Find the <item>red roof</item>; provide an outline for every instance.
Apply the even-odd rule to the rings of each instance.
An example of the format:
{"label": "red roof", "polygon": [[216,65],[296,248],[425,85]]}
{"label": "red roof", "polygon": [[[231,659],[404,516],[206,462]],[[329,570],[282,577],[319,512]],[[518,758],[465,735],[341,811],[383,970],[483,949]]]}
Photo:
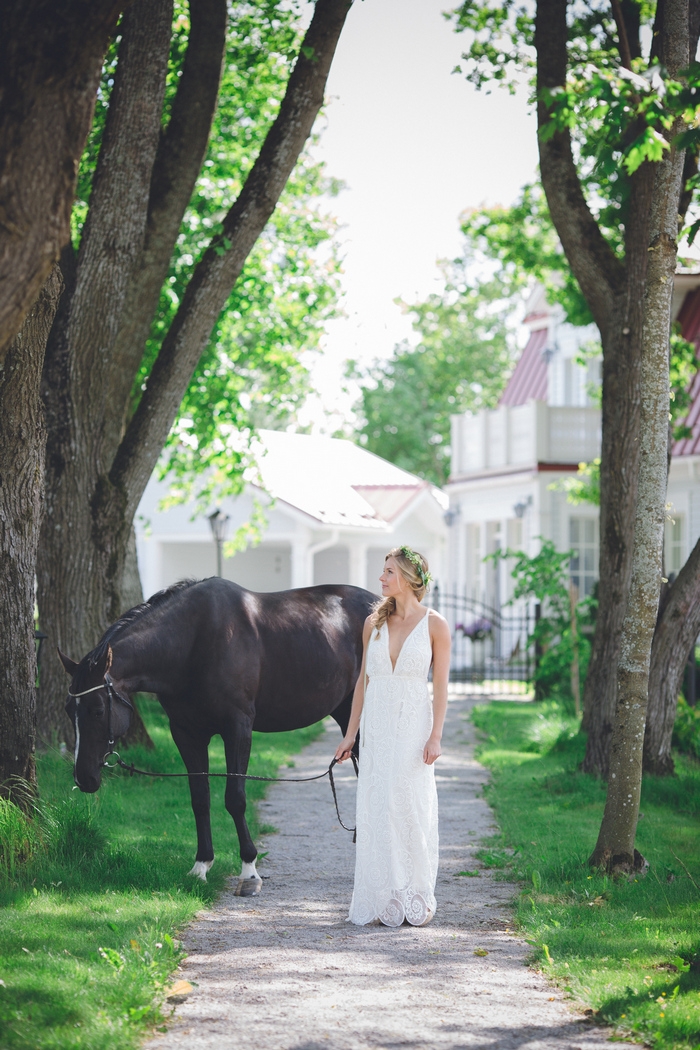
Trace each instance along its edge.
{"label": "red roof", "polygon": [[547,366],[543,353],[547,341],[548,329],[545,327],[532,332],[509,381],[501,397],[499,404],[513,406],[524,404],[531,400],[547,401]]}
{"label": "red roof", "polygon": [[[693,377],[690,388],[691,405],[684,424],[692,429],[692,436],[674,443],[672,452],[674,456],[700,454],[700,370]],[[694,344],[700,351],[700,287],[687,294],[680,309],[677,319],[680,324],[683,337]]]}

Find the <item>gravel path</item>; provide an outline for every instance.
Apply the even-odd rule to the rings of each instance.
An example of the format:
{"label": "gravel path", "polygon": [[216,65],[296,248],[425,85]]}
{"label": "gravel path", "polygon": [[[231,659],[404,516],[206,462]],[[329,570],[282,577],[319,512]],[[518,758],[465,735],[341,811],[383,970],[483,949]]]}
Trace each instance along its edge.
{"label": "gravel path", "polygon": [[[493,816],[479,792],[488,774],[473,758],[473,727],[464,719],[474,700],[464,699],[449,703],[443,756],[436,765],[440,812],[440,870],[437,889],[438,911],[431,925],[421,928],[356,927],[346,922],[354,863],[352,837],[337,825],[328,783],[274,785],[262,807],[262,818],[280,831],[265,836],[260,849],[269,851],[259,868],[266,875],[261,896],[245,899],[224,893],[213,910],[204,913],[183,935],[188,956],[177,975],[195,984],[195,990],[176,1011],[171,1029],[147,1043],[149,1050],[371,1050],[420,1047],[442,1050],[602,1050],[608,1033],[585,1022],[558,990],[524,964],[530,948],[510,932],[508,903],[516,887],[493,879],[483,870],[480,877],[455,877],[455,873],[480,867],[474,856],[480,839],[494,829]],[[335,724],[296,759],[295,774],[308,775],[324,769],[341,738]],[[344,766],[338,775],[341,810],[346,824],[353,824],[354,792],[352,770]]]}

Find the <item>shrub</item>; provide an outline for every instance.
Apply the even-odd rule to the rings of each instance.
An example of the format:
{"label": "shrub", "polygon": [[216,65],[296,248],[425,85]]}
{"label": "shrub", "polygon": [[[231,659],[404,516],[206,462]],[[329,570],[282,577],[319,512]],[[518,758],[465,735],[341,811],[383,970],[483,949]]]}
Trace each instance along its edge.
{"label": "shrub", "polygon": [[678,708],[673,733],[673,743],[679,750],[700,758],[700,707],[691,707],[682,695],[678,702]]}

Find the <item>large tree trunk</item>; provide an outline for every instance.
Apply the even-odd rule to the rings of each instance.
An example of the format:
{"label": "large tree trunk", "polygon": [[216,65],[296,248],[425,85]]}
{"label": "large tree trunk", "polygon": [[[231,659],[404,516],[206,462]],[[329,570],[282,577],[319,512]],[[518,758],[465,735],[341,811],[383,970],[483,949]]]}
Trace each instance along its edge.
{"label": "large tree trunk", "polygon": [[[159,139],[172,21],[172,0],[155,0],[134,6],[123,20],[118,65],[91,195],[91,203],[76,261],[70,258],[70,248],[63,253],[66,288],[48,347],[43,392],[47,415],[46,506],[38,563],[38,598],[42,625],[49,636],[48,645],[79,658],[96,643],[108,624],[122,612],[120,594],[124,556],[105,573],[111,554],[94,531],[92,508],[109,469],[113,451],[106,447],[106,423],[114,409],[110,385],[111,353],[119,329],[128,285],[144,243],[151,173]],[[51,740],[67,722],[60,703],[66,675],[56,656],[45,664],[39,696],[38,725],[40,736]],[[89,583],[99,576],[109,585],[107,590]],[[129,520],[122,542],[124,553],[131,524]]]}
{"label": "large tree trunk", "polygon": [[0,33],[0,363],[70,235],[70,219],[79,162],[91,123],[102,61],[119,12],[125,4],[120,0],[17,0],[3,5]]}
{"label": "large tree trunk", "polygon": [[656,630],[652,647],[649,683],[649,698],[644,743],[643,763],[644,771],[656,775],[671,775],[674,770],[671,745],[678,698],[688,657],[700,632],[700,539],[669,591]]}
{"label": "large tree trunk", "polygon": [[[64,382],[63,400],[57,400],[51,374],[47,372],[46,397],[57,406],[51,413],[52,435],[46,464],[52,480],[47,486],[47,509],[39,571],[39,602],[44,629],[64,642],[60,647],[78,658],[95,644],[105,627],[123,611],[121,593],[126,549],[134,513],[172,425],[193,372],[250,251],[268,221],[306,141],[322,103],[329,69],[351,0],[318,0],[278,115],[239,196],[224,221],[223,230],[197,266],[172,325],[164,341],[145,390],[118,448],[111,451],[109,435],[117,432],[113,424],[105,425],[92,445],[83,439],[97,404],[101,413],[110,413],[115,387],[105,368],[98,384],[89,368],[89,353],[84,355],[82,387],[75,385],[76,371],[71,362],[78,349],[64,339],[65,353],[52,353],[52,366]],[[152,231],[170,229],[170,251],[187,201],[176,170],[169,182],[153,178],[150,193],[158,193],[159,208],[149,206],[147,235],[139,259],[163,272],[165,250]],[[51,683],[41,699],[41,723],[53,729],[63,723],[56,685]],[[114,343],[136,369],[141,357],[120,343],[119,332],[126,322],[124,306]],[[181,211],[177,223],[163,219],[162,202],[167,199]],[[181,148],[175,151],[179,165],[187,162],[190,182],[197,178],[191,160]],[[84,278],[87,298],[91,276],[79,259],[76,285]],[[126,382],[123,375],[118,379],[127,402],[134,375]],[[125,300],[144,306],[132,283]],[[153,300],[154,281],[137,274]],[[127,405],[114,398],[121,423]],[[132,327],[133,338],[141,338],[144,328]],[[120,216],[117,208],[110,209],[114,222]]]}
{"label": "large tree trunk", "polygon": [[[667,474],[669,374],[669,338],[671,318],[671,302],[677,254],[678,210],[684,155],[672,146],[665,159],[654,165],[654,185],[649,224],[650,231],[642,345],[640,459],[634,529],[632,576],[621,640],[618,673],[618,695],[612,734],[607,799],[599,836],[589,864],[611,871],[632,871],[639,867],[642,859],[634,847],[641,790],[643,745],[648,697],[651,648],[656,625],[661,581]],[[662,60],[672,75],[688,64],[688,0],[666,0],[663,13]],[[679,125],[672,130],[675,135],[681,130]]]}
{"label": "large tree trunk", "polygon": [[629,215],[626,227],[626,260],[624,290],[618,295],[610,328],[602,333],[603,350],[602,421],[600,496],[600,541],[598,603],[595,634],[585,683],[583,728],[588,734],[583,770],[607,779],[609,770],[610,748],[617,696],[617,667],[631,579],[637,482],[639,466],[640,401],[643,307],[648,258],[648,225],[654,181],[653,172],[644,167],[632,176]]}
{"label": "large tree trunk", "polygon": [[[638,175],[633,181],[630,213],[634,218],[627,231],[626,259],[624,264],[613,254],[588,207],[577,172],[568,130],[539,138],[541,175],[550,213],[570,265],[583,292],[600,332],[603,349],[603,414],[601,468],[601,537],[598,617],[584,695],[584,726],[589,732],[586,769],[605,775],[615,697],[615,674],[622,625],[631,572],[632,535],[638,454],[639,398],[638,392],[641,346],[641,304],[645,273],[647,241],[645,220],[648,213],[649,181]],[[538,0],[535,35],[537,53],[538,123],[541,130],[551,119],[542,92],[561,88],[566,84],[568,31],[566,20],[566,4],[558,0]]]}
{"label": "large tree trunk", "polygon": [[26,803],[26,790],[16,778],[35,787],[36,669],[34,630],[34,585],[36,556],[41,516],[45,435],[39,388],[46,342],[58,303],[61,285],[60,272],[54,268],[8,351],[0,377],[0,580],[0,628],[3,634],[0,649],[0,793],[14,797],[19,804]]}

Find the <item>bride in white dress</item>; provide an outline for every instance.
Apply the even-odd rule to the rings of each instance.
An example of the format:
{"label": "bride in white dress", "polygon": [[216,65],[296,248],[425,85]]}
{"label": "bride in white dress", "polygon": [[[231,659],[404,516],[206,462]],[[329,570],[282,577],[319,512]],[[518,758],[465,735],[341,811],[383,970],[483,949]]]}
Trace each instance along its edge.
{"label": "bride in white dress", "polygon": [[[354,889],[348,918],[359,926],[378,920],[387,926],[422,925],[430,921],[437,907],[434,893],[438,862],[438,816],[433,764],[441,753],[440,743],[446,710],[450,651],[450,631],[443,617],[421,605],[430,577],[426,560],[408,546],[389,551],[381,578],[383,596],[365,622],[363,634],[364,653],[361,673],[356,686],[348,729],[335,755],[339,762],[347,759],[360,728],[360,756],[357,798],[357,848]],[[431,702],[427,681],[431,663],[433,667],[433,698]]]}

